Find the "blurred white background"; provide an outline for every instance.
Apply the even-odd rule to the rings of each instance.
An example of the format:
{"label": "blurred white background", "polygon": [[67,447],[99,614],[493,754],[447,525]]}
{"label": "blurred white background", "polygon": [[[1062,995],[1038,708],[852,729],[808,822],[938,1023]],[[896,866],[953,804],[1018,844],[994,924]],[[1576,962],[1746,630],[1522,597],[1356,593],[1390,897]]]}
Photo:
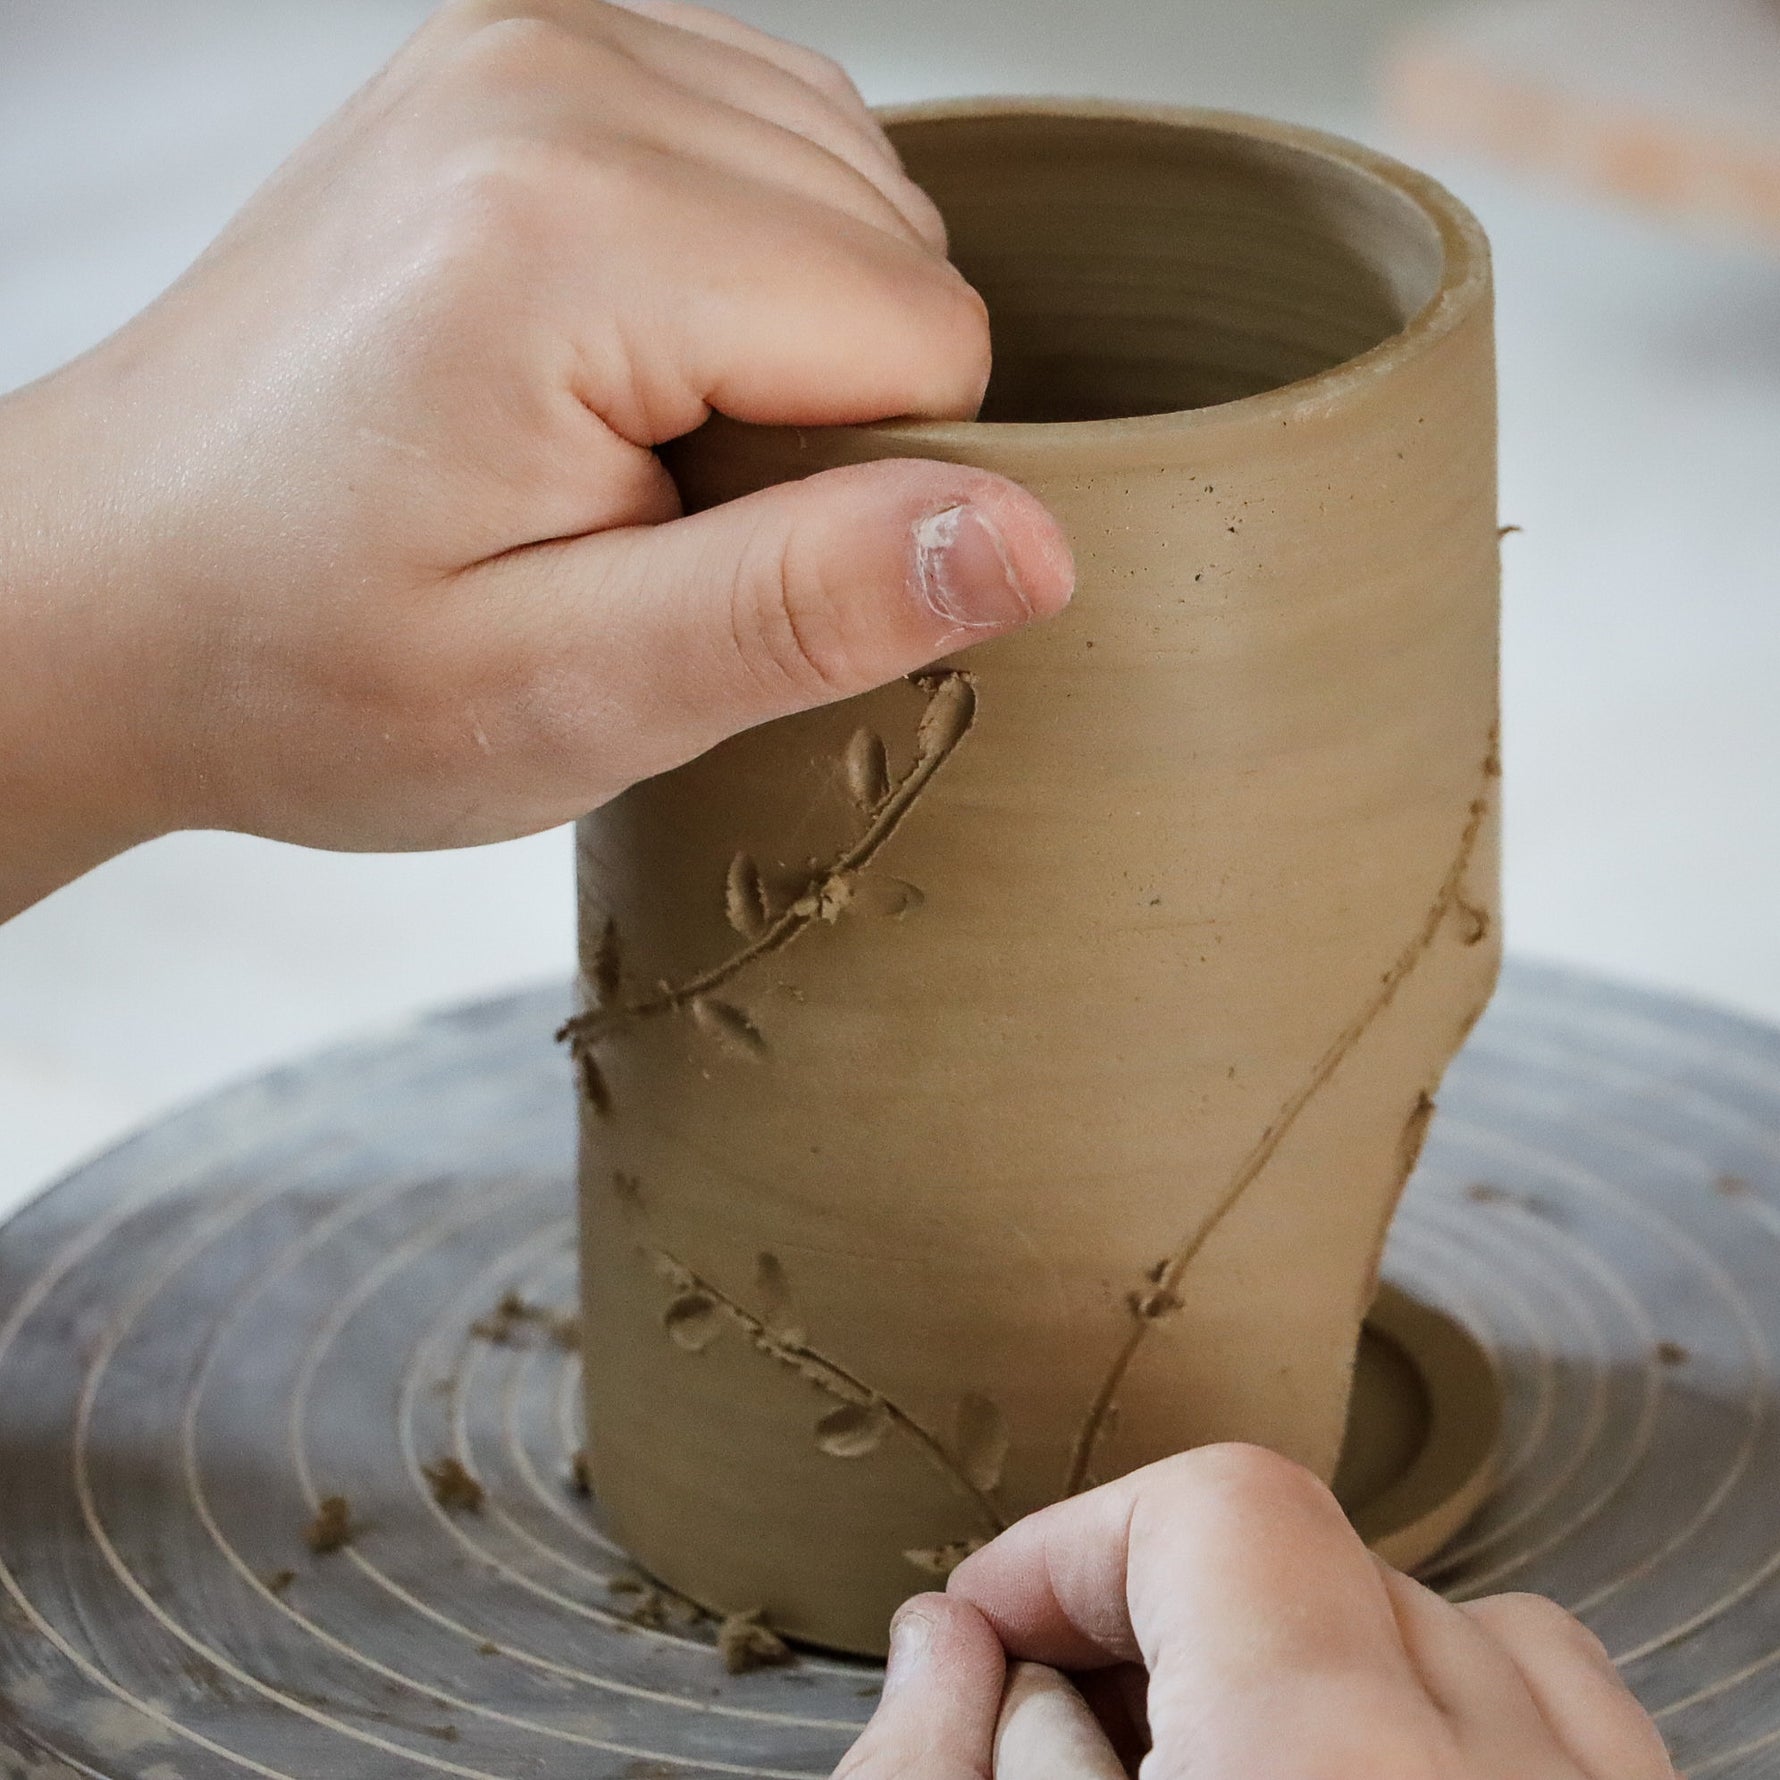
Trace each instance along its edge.
{"label": "blurred white background", "polygon": [[[735,0],[743,16],[839,55],[874,99],[985,91],[1080,92],[1237,106],[1334,127],[1427,164],[1478,209],[1496,244],[1502,298],[1503,518],[1526,529],[1508,540],[1505,645],[1510,945],[1780,1018],[1780,498],[1780,255],[1684,234],[1398,140],[1377,112],[1377,69],[1397,31],[1435,8],[1431,0]],[[138,850],[0,929],[0,1211],[141,1120],[220,1081],[417,1008],[570,970],[572,873],[566,833],[475,853],[421,858],[335,858],[223,835],[181,836]],[[172,279],[281,156],[385,57],[427,9],[420,0],[7,0],[0,7],[0,390],[37,377],[108,332]]]}

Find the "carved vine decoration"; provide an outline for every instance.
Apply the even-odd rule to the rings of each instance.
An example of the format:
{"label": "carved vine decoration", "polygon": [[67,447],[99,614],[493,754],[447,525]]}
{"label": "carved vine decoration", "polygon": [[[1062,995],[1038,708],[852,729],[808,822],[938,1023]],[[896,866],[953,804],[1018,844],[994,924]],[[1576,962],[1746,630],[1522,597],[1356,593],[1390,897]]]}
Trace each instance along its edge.
{"label": "carved vine decoration", "polygon": [[[724,889],[726,919],[746,943],[718,963],[678,984],[661,983],[653,992],[627,998],[620,932],[609,918],[596,946],[586,985],[593,1005],[564,1023],[556,1036],[570,1045],[587,1099],[604,1116],[612,1114],[612,1095],[596,1054],[599,1046],[641,1022],[668,1015],[688,1016],[699,1030],[733,1053],[759,1058],[768,1052],[767,1040],[747,1012],[717,994],[753,964],[786,948],[818,922],[832,924],[859,898],[860,879],[966,735],[975,719],[977,696],[972,675],[951,668],[911,677],[929,696],[916,728],[914,759],[901,777],[892,781],[883,740],[868,728],[854,733],[842,761],[847,787],[864,821],[860,833],[833,858],[813,868],[803,889],[784,908],[777,907],[751,855],[738,852],[729,869]],[[917,905],[921,894],[911,885],[893,884],[882,906],[895,914]]]}
{"label": "carved vine decoration", "polygon": [[[647,1020],[679,1015],[731,1053],[761,1059],[769,1042],[746,1010],[718,994],[753,965],[782,950],[819,923],[830,924],[863,903],[899,915],[919,905],[921,892],[895,879],[862,886],[861,878],[968,733],[978,709],[974,678],[963,670],[947,669],[911,676],[928,697],[916,727],[912,762],[893,779],[883,739],[868,728],[855,731],[839,763],[862,828],[834,857],[813,867],[804,885],[784,907],[778,907],[751,854],[735,855],[723,889],[726,919],[744,943],[720,962],[677,984],[661,983],[650,993],[627,995],[621,935],[609,917],[596,944],[585,983],[592,1006],[564,1023],[557,1036],[572,1049],[585,1097],[603,1118],[614,1114],[612,1091],[598,1060],[597,1049]],[[783,1264],[763,1253],[755,1283],[764,1311],[758,1315],[643,1235],[640,1250],[672,1294],[661,1317],[667,1336],[688,1353],[698,1353],[728,1325],[764,1356],[795,1373],[831,1402],[812,1430],[817,1449],[836,1459],[865,1458],[889,1436],[906,1440],[969,1501],[984,1530],[980,1536],[903,1554],[918,1570],[940,1577],[1008,1524],[993,1497],[1007,1453],[1007,1432],[998,1407],[978,1396],[961,1398],[954,1436],[949,1442],[862,1379],[814,1350],[791,1310]],[[642,1219],[640,1184],[620,1174],[616,1188],[631,1220]]]}
{"label": "carved vine decoration", "polygon": [[[1387,1011],[1450,917],[1459,921],[1461,943],[1474,946],[1488,935],[1488,915],[1465,898],[1464,883],[1490,809],[1492,787],[1502,771],[1493,735],[1479,792],[1471,802],[1453,859],[1416,932],[1385,972],[1372,996],[1322,1053],[1303,1082],[1283,1104],[1249,1150],[1205,1218],[1169,1255],[1149,1269],[1141,1285],[1126,1296],[1132,1322],[1087,1412],[1072,1449],[1064,1493],[1073,1495],[1088,1486],[1096,1450],[1116,1415],[1116,1396],[1154,1324],[1182,1309],[1181,1282],[1207,1242],[1270,1163],[1295,1124],[1377,1020]],[[1433,1110],[1429,1101],[1422,1129]]]}

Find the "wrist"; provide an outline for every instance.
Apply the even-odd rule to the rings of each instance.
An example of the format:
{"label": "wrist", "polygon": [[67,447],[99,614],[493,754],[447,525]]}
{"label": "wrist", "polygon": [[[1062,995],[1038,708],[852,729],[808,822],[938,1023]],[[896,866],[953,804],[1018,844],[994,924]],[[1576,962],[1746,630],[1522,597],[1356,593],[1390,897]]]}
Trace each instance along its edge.
{"label": "wrist", "polygon": [[169,705],[177,701],[151,633],[157,604],[150,570],[131,547],[133,530],[112,465],[101,386],[83,374],[91,359],[0,400],[0,719],[0,921],[143,840],[187,825],[164,743]]}

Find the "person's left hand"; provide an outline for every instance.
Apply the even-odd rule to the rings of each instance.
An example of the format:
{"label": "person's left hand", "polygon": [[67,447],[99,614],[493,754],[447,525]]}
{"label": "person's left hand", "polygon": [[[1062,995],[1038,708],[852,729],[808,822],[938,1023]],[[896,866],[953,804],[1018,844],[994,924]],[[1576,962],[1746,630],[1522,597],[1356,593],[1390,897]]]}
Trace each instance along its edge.
{"label": "person's left hand", "polygon": [[838,1771],[845,1780],[1121,1780],[1141,1763],[1143,1780],[1676,1780],[1660,1737],[1593,1635],[1553,1602],[1525,1594],[1452,1604],[1371,1556],[1321,1482],[1288,1461],[1255,1448],[1219,1445],[1179,1456],[1028,1517],[958,1568],[943,1595],[917,1596],[898,1615],[881,1709]]}

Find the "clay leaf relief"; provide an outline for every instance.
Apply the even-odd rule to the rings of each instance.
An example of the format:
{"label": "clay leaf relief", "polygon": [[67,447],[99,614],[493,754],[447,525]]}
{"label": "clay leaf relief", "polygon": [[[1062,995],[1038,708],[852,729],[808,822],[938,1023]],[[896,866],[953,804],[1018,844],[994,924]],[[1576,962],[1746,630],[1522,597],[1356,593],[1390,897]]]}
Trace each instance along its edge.
{"label": "clay leaf relief", "polygon": [[[1064,1494],[1074,1494],[1089,1486],[1095,1455],[1115,1419],[1117,1394],[1150,1329],[1181,1308],[1180,1283],[1209,1238],[1266,1168],[1295,1124],[1377,1020],[1391,1006],[1403,984],[1433,946],[1444,924],[1454,918],[1461,944],[1479,944],[1489,931],[1487,913],[1464,897],[1465,880],[1491,807],[1491,788],[1502,772],[1493,733],[1479,791],[1470,804],[1454,857],[1417,930],[1380,979],[1378,987],[1317,1060],[1306,1079],[1274,1115],[1219,1196],[1207,1218],[1168,1257],[1147,1270],[1143,1284],[1126,1296],[1132,1324],[1093,1398],[1073,1448]],[[1402,1145],[1411,1168],[1435,1108],[1424,1093],[1411,1114]]]}
{"label": "clay leaf relief", "polygon": [[751,854],[739,851],[730,864],[723,889],[724,917],[744,943],[726,959],[678,985],[660,983],[653,992],[626,999],[626,965],[616,921],[607,919],[586,973],[590,1007],[565,1023],[556,1036],[570,1045],[585,1099],[604,1118],[615,1112],[611,1088],[597,1055],[598,1048],[641,1021],[663,1016],[686,1016],[697,1030],[730,1054],[757,1061],[769,1055],[769,1040],[746,1010],[719,993],[752,965],[787,946],[818,922],[833,925],[848,909],[897,918],[919,907],[923,898],[917,886],[867,873],[870,865],[968,732],[976,716],[977,695],[971,674],[948,668],[910,677],[928,698],[917,724],[913,762],[901,777],[893,780],[883,739],[868,729],[857,730],[844,751],[839,770],[862,823],[858,835],[834,857],[813,867],[802,889],[780,909]]}
{"label": "clay leaf relief", "polygon": [[[726,1294],[670,1254],[645,1242],[644,1252],[671,1294],[660,1316],[667,1337],[688,1354],[703,1354],[728,1328],[737,1332],[762,1356],[798,1375],[829,1401],[812,1423],[811,1438],[818,1452],[843,1462],[867,1458],[892,1437],[909,1441],[944,1478],[968,1500],[988,1532],[980,1542],[1005,1528],[1006,1519],[992,1497],[1005,1461],[1008,1440],[999,1410],[985,1398],[965,1398],[959,1408],[956,1450],[860,1378],[809,1347],[802,1323],[795,1312],[783,1263],[768,1253],[757,1258],[755,1284],[764,1304],[759,1315]],[[626,1202],[635,1208],[635,1196],[627,1193]]]}

